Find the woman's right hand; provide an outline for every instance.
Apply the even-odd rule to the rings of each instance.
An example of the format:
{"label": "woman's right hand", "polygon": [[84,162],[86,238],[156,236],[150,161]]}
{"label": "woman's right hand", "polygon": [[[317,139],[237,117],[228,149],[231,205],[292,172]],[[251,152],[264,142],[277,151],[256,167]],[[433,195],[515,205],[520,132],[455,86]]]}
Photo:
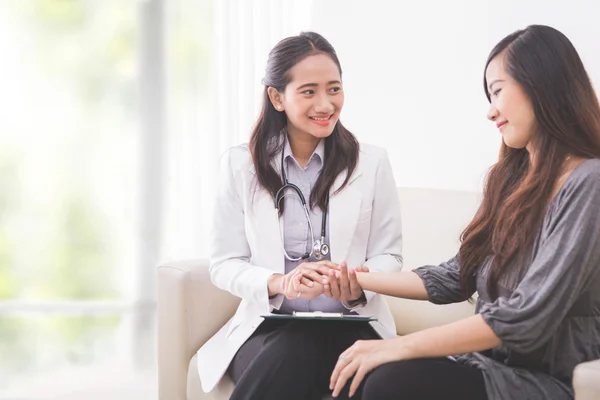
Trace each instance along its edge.
{"label": "woman's right hand", "polygon": [[323,283],[323,277],[328,275],[331,269],[330,267],[317,263],[302,263],[294,270],[288,287],[288,293],[291,293],[295,296],[287,298],[302,298],[310,300],[317,298],[324,293]]}
{"label": "woman's right hand", "polygon": [[318,263],[311,263],[307,262],[299,265],[295,269],[284,275],[279,274],[273,275],[269,283],[269,295],[281,294],[290,299],[302,298],[311,300],[323,294],[323,286],[322,282],[324,276],[328,276],[329,272],[332,268]]}

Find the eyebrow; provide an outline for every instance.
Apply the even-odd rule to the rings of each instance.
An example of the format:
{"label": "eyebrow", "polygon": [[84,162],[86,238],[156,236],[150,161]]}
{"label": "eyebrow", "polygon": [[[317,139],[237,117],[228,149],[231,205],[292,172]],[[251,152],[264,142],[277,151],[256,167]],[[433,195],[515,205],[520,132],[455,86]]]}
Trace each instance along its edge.
{"label": "eyebrow", "polygon": [[[316,83],[307,83],[298,87],[297,90],[300,90],[305,88],[314,87],[318,87],[318,84]],[[327,85],[340,84],[341,84],[341,82],[337,80],[332,80],[327,83]]]}
{"label": "eyebrow", "polygon": [[488,85],[488,91],[491,92],[492,90],[492,86],[497,83],[501,82],[505,82],[504,81],[503,79],[497,79],[493,81]]}

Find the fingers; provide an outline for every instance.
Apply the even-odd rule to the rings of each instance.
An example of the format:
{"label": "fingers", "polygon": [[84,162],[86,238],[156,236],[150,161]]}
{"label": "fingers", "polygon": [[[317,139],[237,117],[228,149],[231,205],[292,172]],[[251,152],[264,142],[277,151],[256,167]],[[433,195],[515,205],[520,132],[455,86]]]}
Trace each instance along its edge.
{"label": "fingers", "polygon": [[306,277],[301,274],[299,274],[292,278],[293,286],[293,290],[294,292],[298,292],[300,291],[304,292],[308,289],[314,286],[314,283],[310,279]]}
{"label": "fingers", "polygon": [[301,279],[301,284],[308,287],[313,287],[314,285],[313,281],[309,279],[308,278],[303,276]]}
{"label": "fingers", "polygon": [[297,270],[293,272],[291,277],[290,280],[293,291],[298,292],[300,284],[301,284],[302,274],[298,274],[298,272]]}
{"label": "fingers", "polygon": [[333,298],[333,293],[332,295],[330,280],[329,276],[323,276],[322,285],[323,283],[323,291],[326,296]]}
{"label": "fingers", "polygon": [[354,353],[356,342],[339,355],[338,360],[335,365],[334,369],[331,375],[329,389],[333,390],[342,370],[354,359]]}
{"label": "fingers", "polygon": [[324,260],[316,262],[314,264],[327,267],[327,268],[332,269],[339,270],[339,265],[331,261],[327,260]]}
{"label": "fingers", "polygon": [[329,284],[331,295],[331,297],[339,301],[340,299],[340,290],[338,280],[336,276],[336,271],[332,270],[329,273]]}
{"label": "fingers", "polygon": [[323,282],[323,277],[318,272],[299,266],[291,272],[285,275],[290,278],[285,293],[287,299],[294,299],[301,298],[311,300],[319,296],[324,293]]}
{"label": "fingers", "polygon": [[337,269],[337,265],[329,261],[323,261],[319,262],[312,262],[304,263],[299,266],[300,267],[311,270],[317,272],[322,275],[328,275],[329,271],[332,269]]}
{"label": "fingers", "polygon": [[293,276],[294,288],[295,292],[299,290],[300,285],[304,285],[312,289],[315,283],[322,284],[323,279],[322,275],[315,271],[308,269],[304,267],[297,267],[294,271]]}
{"label": "fingers", "polygon": [[348,270],[346,261],[342,261],[340,265],[340,269],[339,273],[336,273],[336,276],[339,276],[340,295],[342,300],[352,300],[352,298],[348,274]]}
{"label": "fingers", "polygon": [[349,300],[355,300],[361,297],[363,291],[357,279],[356,273],[356,269],[351,269],[349,273],[349,282],[351,295],[351,299]]}
{"label": "fingers", "polygon": [[360,365],[355,373],[355,374],[349,389],[349,397],[352,397],[358,389],[365,376],[368,371],[367,369]]}
{"label": "fingers", "polygon": [[323,286],[324,294],[329,297],[333,297],[330,286],[328,283],[325,283]]}
{"label": "fingers", "polygon": [[355,270],[356,272],[367,273],[369,272],[369,268],[366,266],[358,266],[360,267],[356,267]]}
{"label": "fingers", "polygon": [[302,276],[297,274],[296,271],[291,272],[285,276],[288,277],[286,289],[284,293],[287,299],[293,299],[301,297],[300,284],[300,280]]}
{"label": "fingers", "polygon": [[344,387],[346,383],[355,373],[359,367],[359,362],[352,360],[346,365],[342,367],[337,378],[334,386],[332,395],[334,398],[338,396]]}
{"label": "fingers", "polygon": [[302,274],[305,277],[314,282],[317,282],[321,283],[323,278],[322,274],[313,270],[309,269],[302,268],[298,273]]}
{"label": "fingers", "polygon": [[335,365],[334,369],[331,375],[330,380],[329,389],[332,390],[334,389],[341,372],[346,365],[349,359],[343,354],[347,353],[349,349],[343,353],[339,356],[338,360]]}

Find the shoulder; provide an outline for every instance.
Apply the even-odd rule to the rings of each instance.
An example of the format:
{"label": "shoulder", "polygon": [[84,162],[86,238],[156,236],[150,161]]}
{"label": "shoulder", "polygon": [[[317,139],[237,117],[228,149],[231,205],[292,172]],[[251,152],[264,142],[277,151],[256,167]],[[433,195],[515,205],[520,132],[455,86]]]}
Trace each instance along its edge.
{"label": "shoulder", "polygon": [[388,158],[387,150],[381,147],[360,142],[359,147],[359,162],[363,167],[367,167],[371,166],[376,168],[381,164],[387,162]]}
{"label": "shoulder", "polygon": [[596,204],[600,204],[600,159],[590,159],[583,162],[572,171],[565,183],[561,195],[561,203],[565,204],[575,202],[591,202]]}
{"label": "shoulder", "polygon": [[244,171],[249,171],[253,166],[252,158],[248,144],[240,144],[242,145],[235,146],[228,149],[221,155],[220,165],[222,170],[230,172],[234,176]]}
{"label": "shoulder", "polygon": [[572,172],[576,177],[579,176],[583,179],[592,180],[598,183],[598,178],[600,178],[600,159],[594,158],[596,159],[590,159],[583,162]]}
{"label": "shoulder", "polygon": [[600,190],[600,159],[589,159],[578,165],[568,178],[565,184],[566,188],[572,191],[579,189],[584,189],[587,191],[593,190],[598,191]]}

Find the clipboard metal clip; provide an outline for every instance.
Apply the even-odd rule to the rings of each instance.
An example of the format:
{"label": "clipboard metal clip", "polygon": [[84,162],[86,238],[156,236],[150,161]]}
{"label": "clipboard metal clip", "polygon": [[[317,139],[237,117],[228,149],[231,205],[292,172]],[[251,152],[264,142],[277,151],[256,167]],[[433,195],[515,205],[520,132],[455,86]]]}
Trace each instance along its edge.
{"label": "clipboard metal clip", "polygon": [[342,313],[334,313],[318,311],[310,312],[304,312],[294,311],[293,314],[296,317],[316,318],[320,317],[331,318],[341,318],[345,315]]}

